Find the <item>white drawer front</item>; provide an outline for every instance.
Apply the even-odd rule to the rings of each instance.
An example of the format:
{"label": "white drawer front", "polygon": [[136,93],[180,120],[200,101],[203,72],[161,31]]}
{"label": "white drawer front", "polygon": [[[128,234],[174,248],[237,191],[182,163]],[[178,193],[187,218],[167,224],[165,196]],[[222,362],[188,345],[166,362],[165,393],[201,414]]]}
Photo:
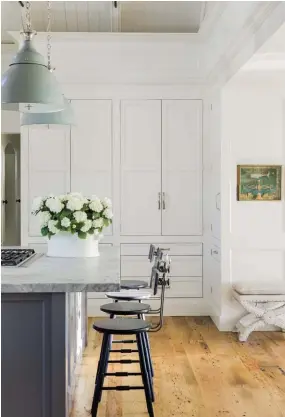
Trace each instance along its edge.
{"label": "white drawer front", "polygon": [[[181,298],[202,297],[202,277],[191,277],[170,277],[170,287],[166,287],[165,297],[169,298]],[[149,282],[149,277],[141,277],[142,280]],[[122,277],[123,280],[132,280],[132,278],[123,276]],[[158,291],[157,297],[160,296],[160,291]]]}
{"label": "white drawer front", "polygon": [[[183,277],[187,277],[192,276],[196,277],[202,276],[202,256],[172,256],[171,271],[170,276]],[[121,276],[130,277],[150,277],[151,269],[151,265],[148,260],[145,256],[121,256]]]}
{"label": "white drawer front", "polygon": [[[163,248],[171,249],[170,250],[169,254],[173,256],[178,255],[202,255],[202,244],[198,243],[181,243],[177,244],[171,243],[153,243],[154,245]],[[135,256],[137,255],[148,256],[150,244],[121,244],[121,255],[131,255]]]}

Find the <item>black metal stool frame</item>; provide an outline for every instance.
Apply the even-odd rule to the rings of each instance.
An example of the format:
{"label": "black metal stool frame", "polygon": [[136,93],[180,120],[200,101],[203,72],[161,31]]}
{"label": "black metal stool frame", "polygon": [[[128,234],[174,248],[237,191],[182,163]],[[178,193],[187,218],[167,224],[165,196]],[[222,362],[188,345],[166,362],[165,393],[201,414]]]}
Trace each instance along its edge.
{"label": "black metal stool frame", "polygon": [[[150,417],[154,417],[152,402],[152,397],[153,389],[149,373],[147,369],[146,356],[146,346],[143,337],[145,331],[136,332],[136,339],[138,348],[139,360],[135,361],[129,360],[109,360],[112,332],[107,332],[103,334],[103,338],[98,368],[98,374],[94,392],[91,413],[92,417],[97,417],[98,406],[101,400],[103,390],[116,390],[120,391],[135,390],[140,390],[144,388],[147,406]],[[129,376],[132,375],[142,375],[143,386],[127,386],[103,387],[105,376]],[[132,362],[140,363],[141,372],[107,372],[108,363],[134,363]]]}

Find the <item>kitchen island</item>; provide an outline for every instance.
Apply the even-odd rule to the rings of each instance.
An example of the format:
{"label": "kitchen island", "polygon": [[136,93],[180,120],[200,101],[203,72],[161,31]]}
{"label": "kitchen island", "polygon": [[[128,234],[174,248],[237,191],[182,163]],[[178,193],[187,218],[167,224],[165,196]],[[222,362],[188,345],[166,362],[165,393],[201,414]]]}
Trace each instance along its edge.
{"label": "kitchen island", "polygon": [[103,247],[98,258],[52,258],[37,254],[20,267],[2,267],[2,298],[1,302],[2,312],[2,404],[1,409],[3,417],[67,417],[70,411],[75,383],[74,372],[86,344],[87,312],[87,292],[118,291],[120,280],[120,260],[119,247]]}

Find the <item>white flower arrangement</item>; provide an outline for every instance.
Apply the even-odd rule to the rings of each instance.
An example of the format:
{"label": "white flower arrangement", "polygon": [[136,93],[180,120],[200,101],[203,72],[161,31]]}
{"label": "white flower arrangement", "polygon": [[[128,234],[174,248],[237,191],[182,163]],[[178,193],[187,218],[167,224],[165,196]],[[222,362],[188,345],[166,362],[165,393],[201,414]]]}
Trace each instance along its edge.
{"label": "white flower arrangement", "polygon": [[57,196],[50,195],[46,197],[36,197],[33,202],[33,209],[32,214],[40,216],[41,235],[50,237],[60,232],[69,232],[72,234],[77,234],[79,238],[84,239],[89,235],[93,235],[97,236],[101,234],[104,228],[109,226],[112,222],[113,213],[112,212],[112,202],[108,197],[101,200],[95,195],[88,199],[79,193],[69,193],[69,194]]}

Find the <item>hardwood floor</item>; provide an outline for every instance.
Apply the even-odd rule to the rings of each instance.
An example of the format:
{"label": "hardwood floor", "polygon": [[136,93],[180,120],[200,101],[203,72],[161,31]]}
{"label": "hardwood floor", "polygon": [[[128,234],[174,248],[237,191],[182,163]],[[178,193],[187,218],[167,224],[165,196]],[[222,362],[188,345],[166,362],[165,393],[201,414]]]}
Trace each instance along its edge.
{"label": "hardwood floor", "polygon": [[[257,332],[251,335],[247,343],[239,343],[235,333],[219,332],[208,317],[167,317],[162,331],[150,335],[155,375],[154,382],[156,400],[153,407],[157,417],[285,417],[285,333],[273,332]],[[72,417],[88,417],[90,412],[101,337],[90,327],[95,319],[89,319],[89,344],[85,352],[76,393]],[[143,391],[134,391],[124,392],[108,391],[103,393],[102,401],[99,407],[98,417],[148,417]],[[135,369],[137,365],[124,365],[116,364],[108,369],[126,370]],[[121,383],[120,378],[109,377],[108,385]],[[130,385],[141,377],[121,378]]]}

